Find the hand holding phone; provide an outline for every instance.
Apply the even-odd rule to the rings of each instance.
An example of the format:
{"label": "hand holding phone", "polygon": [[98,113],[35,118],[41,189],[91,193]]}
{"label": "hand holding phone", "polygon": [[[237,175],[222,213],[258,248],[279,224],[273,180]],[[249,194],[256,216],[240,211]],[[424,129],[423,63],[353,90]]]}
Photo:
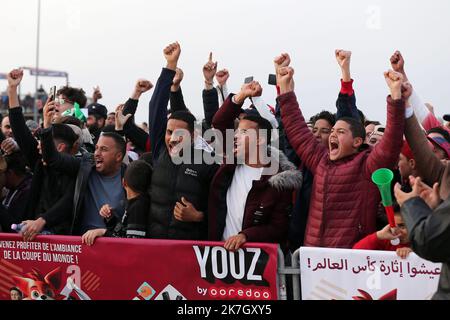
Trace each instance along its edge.
{"label": "hand holding phone", "polygon": [[53,86],[50,90],[49,97],[50,97],[50,101],[55,101],[56,97],[56,92],[57,94],[56,87],[57,86]]}

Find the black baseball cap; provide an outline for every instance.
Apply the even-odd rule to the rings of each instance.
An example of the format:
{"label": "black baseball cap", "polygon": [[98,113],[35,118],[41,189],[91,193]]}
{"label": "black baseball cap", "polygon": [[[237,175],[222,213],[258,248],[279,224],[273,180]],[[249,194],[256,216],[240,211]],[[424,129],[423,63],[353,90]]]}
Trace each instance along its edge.
{"label": "black baseball cap", "polygon": [[108,112],[107,108],[103,105],[96,103],[92,103],[94,104],[90,104],[87,108],[88,108],[88,115],[92,115],[101,117],[105,119],[107,119]]}
{"label": "black baseball cap", "polygon": [[450,122],[450,114],[447,114],[443,116],[443,119],[446,121]]}

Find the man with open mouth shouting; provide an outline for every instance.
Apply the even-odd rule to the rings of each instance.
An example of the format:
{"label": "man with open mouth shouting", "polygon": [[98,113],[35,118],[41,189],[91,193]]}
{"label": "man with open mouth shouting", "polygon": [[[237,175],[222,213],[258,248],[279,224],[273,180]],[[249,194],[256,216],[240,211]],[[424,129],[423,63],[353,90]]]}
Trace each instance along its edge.
{"label": "man with open mouth shouting", "polygon": [[281,92],[277,100],[281,107],[282,121],[288,138],[294,150],[314,176],[310,209],[305,238],[304,246],[344,248],[350,248],[360,239],[376,231],[376,213],[380,198],[377,188],[371,181],[371,174],[379,168],[392,168],[396,165],[401,148],[405,119],[405,102],[412,92],[403,87],[401,74],[393,71],[385,72],[385,78],[391,93],[387,100],[387,108],[388,112],[386,129],[383,140],[373,148],[364,144],[365,136],[365,130],[361,122],[352,118],[340,118],[332,129],[327,146],[319,143],[308,128],[301,112],[294,92],[293,69],[289,67],[283,67],[278,70],[278,77]]}
{"label": "man with open mouth shouting", "polygon": [[148,227],[147,234],[148,238],[183,240],[205,240],[207,236],[207,214],[209,187],[212,179],[219,166],[214,163],[208,164],[204,161],[203,150],[195,148],[194,144],[195,138],[194,130],[196,119],[189,111],[174,111],[168,119],[167,108],[181,50],[179,43],[172,43],[164,49],[164,55],[167,61],[167,66],[162,71],[155,88],[149,107],[150,141],[154,168],[151,185],[151,207],[148,218]]}

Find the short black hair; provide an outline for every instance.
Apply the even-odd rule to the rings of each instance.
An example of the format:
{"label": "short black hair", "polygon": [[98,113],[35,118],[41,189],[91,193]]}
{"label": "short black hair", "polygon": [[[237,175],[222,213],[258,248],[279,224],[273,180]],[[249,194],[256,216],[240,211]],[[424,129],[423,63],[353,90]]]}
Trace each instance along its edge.
{"label": "short black hair", "polygon": [[378,121],[374,121],[366,120],[364,123],[364,127],[366,127],[370,125],[373,125],[378,126],[382,124]]}
{"label": "short black hair", "polygon": [[101,130],[101,132],[105,133],[108,132],[116,132],[115,127],[115,125],[108,125],[104,127]]}
{"label": "short black hair", "polygon": [[314,126],[315,124],[318,120],[324,120],[328,122],[331,126],[332,127],[335,125],[336,121],[336,116],[328,111],[327,111],[324,110],[310,118],[310,122],[312,122]]}
{"label": "short black hair", "polygon": [[11,170],[12,171],[18,176],[25,176],[27,173],[26,165],[26,161],[22,153],[20,152],[14,152],[12,153],[4,156],[5,160],[7,164],[7,170]]}
{"label": "short black hair", "polygon": [[448,131],[441,127],[435,127],[437,128],[433,128],[427,131],[427,135],[428,135],[432,133],[436,133],[442,135],[445,139],[446,140],[450,143],[450,135]]}
{"label": "short black hair", "polygon": [[196,120],[195,116],[191,113],[187,111],[176,111],[172,113],[169,119],[170,120],[179,120],[184,122],[187,123],[189,131],[193,134]]}
{"label": "short black hair", "polygon": [[267,133],[267,145],[269,146],[271,143],[271,131],[273,128],[270,122],[266,119],[260,116],[254,115],[246,115],[242,120],[252,121],[253,122],[257,124],[258,130],[265,130]]}
{"label": "short black hair", "polygon": [[108,137],[114,140],[116,147],[122,154],[123,158],[126,156],[126,142],[124,138],[120,135],[114,132],[102,132],[100,136],[107,137]]}
{"label": "short black hair", "polygon": [[79,104],[80,108],[84,108],[85,107],[87,103],[87,99],[86,94],[84,90],[80,88],[74,88],[67,86],[65,86],[58,90],[57,95],[64,95],[70,100],[75,103]]}
{"label": "short black hair", "polygon": [[132,162],[127,168],[124,177],[126,184],[134,191],[140,193],[144,193],[148,192],[151,183],[152,171],[152,166],[143,160],[138,160]]}
{"label": "short black hair", "polygon": [[343,121],[349,124],[350,125],[350,129],[354,138],[360,137],[364,141],[366,137],[366,134],[365,129],[362,123],[362,122],[350,117],[344,117],[337,120],[339,121]]}
{"label": "short black hair", "polygon": [[56,123],[54,124],[53,125],[53,139],[61,141],[65,144],[67,145],[67,150],[70,150],[76,142],[77,142],[79,138],[77,134],[75,133],[71,127],[65,124]]}

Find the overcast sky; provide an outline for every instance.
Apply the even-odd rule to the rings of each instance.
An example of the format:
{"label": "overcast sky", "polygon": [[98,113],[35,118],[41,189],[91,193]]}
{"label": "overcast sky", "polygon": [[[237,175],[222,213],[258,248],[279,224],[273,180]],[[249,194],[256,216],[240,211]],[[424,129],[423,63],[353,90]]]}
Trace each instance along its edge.
{"label": "overcast sky", "polygon": [[[387,87],[382,74],[389,68],[389,57],[398,48],[405,56],[410,80],[424,100],[434,105],[438,115],[450,112],[449,76],[450,72],[450,1],[446,0],[369,0],[312,1],[296,0],[174,0],[170,1],[122,0],[42,0],[40,67],[67,71],[70,75],[70,85],[84,88],[91,95],[93,86],[100,85],[104,96],[102,102],[112,111],[118,103],[123,103],[130,95],[136,79],[143,77],[155,83],[164,64],[162,49],[166,44],[178,40],[182,46],[182,54],[179,65],[186,73],[182,85],[187,105],[196,116],[203,118],[201,94],[203,86],[202,68],[211,50],[219,63],[219,68],[227,67],[231,74],[229,85],[232,91],[238,90],[245,77],[251,75],[264,84],[264,98],[269,104],[274,104],[275,92],[267,83],[268,74],[273,72],[273,58],[281,52],[290,52],[296,72],[296,92],[305,115],[310,116],[324,109],[335,111],[335,101],[338,93],[340,72],[334,57],[334,50],[339,47],[353,51],[352,68],[358,105],[370,119],[385,120]],[[20,66],[35,66],[37,0],[0,0],[1,59],[0,72],[6,73],[12,68]],[[137,118],[138,122],[147,121],[149,93],[140,100]],[[64,85],[63,79],[43,79],[42,83],[47,90],[52,85]],[[24,81],[23,92],[34,91],[34,80],[28,75]],[[0,79],[0,91],[5,89],[6,81]]]}

